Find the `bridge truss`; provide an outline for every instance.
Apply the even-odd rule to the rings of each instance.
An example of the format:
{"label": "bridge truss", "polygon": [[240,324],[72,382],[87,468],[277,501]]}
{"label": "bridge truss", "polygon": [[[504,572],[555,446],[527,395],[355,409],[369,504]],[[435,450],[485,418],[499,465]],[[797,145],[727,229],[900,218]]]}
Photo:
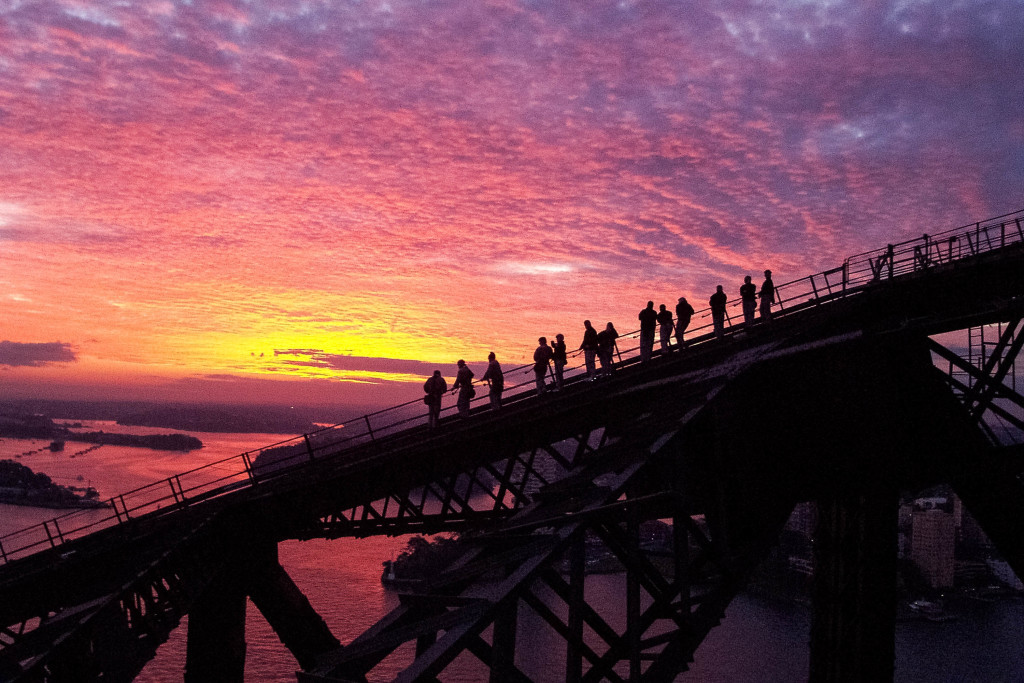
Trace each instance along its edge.
{"label": "bridge truss", "polygon": [[[1020,447],[1007,447],[994,419],[1021,430],[1024,401],[1008,379],[1021,346],[1024,286],[1021,218],[848,259],[842,268],[805,279],[807,286],[787,298],[773,325],[733,330],[722,343],[706,334],[684,353],[665,353],[646,365],[629,358],[612,378],[593,383],[574,377],[561,396],[514,402],[499,415],[482,410],[435,433],[416,426],[382,439],[373,429],[336,451],[312,438],[286,448],[287,467],[242,458],[244,468],[211,486],[188,488],[176,477],[164,488],[170,495],[134,509],[121,497],[115,524],[80,538],[44,524],[50,548],[0,567],[0,681],[131,680],[186,613],[189,617],[187,681],[240,681],[244,666],[244,609],[248,596],[296,657],[302,681],[363,681],[397,669],[399,680],[442,680],[451,667],[474,667],[492,680],[672,680],[683,670],[777,536],[796,503],[813,500],[820,511],[811,646],[811,680],[886,680],[893,676],[896,504],[900,491],[949,482],[1019,575],[1024,575],[1024,470]],[[276,560],[276,544],[285,539],[461,531],[466,553],[352,643],[340,644]],[[953,330],[1002,323],[980,364],[939,340]],[[618,610],[595,596],[593,564],[597,559],[624,570]],[[521,654],[533,631],[539,623],[559,672],[533,672]],[[669,521],[670,537],[654,545],[643,533],[653,519]]]}
{"label": "bridge truss", "polygon": [[[943,361],[948,363],[947,379],[952,390],[959,396],[965,407],[993,444],[1014,443],[1014,436],[1024,432],[1024,398],[1017,389],[1015,364],[1024,341],[1020,316],[992,326],[969,327],[967,353],[959,354],[935,340],[930,340],[932,351]],[[995,336],[995,340],[986,340],[986,331]],[[1005,427],[997,433],[994,425]]]}

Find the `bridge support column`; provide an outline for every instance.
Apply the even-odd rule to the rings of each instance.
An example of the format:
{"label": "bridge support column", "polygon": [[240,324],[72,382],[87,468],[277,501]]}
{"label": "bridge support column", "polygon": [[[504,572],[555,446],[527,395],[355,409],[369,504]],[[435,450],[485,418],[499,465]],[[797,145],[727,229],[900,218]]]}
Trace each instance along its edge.
{"label": "bridge support column", "polygon": [[[626,596],[627,628],[629,647],[629,682],[638,683],[641,679],[641,637],[644,629],[641,623],[641,596],[640,575],[636,568],[630,564],[627,568],[626,583]],[[636,505],[628,507],[626,525],[628,549],[633,557],[637,557],[639,553],[639,529],[640,523]]]}
{"label": "bridge support column", "polygon": [[231,563],[203,592],[189,613],[184,683],[204,683],[210,681],[221,683],[243,683],[246,647],[245,636],[246,594],[244,589],[245,578],[237,564]]}
{"label": "bridge support column", "polygon": [[249,594],[254,604],[304,670],[314,666],[317,655],[340,648],[340,643],[306,597],[279,563],[276,542],[261,548],[252,568],[249,583]]}
{"label": "bridge support column", "polygon": [[512,600],[501,609],[493,624],[492,657],[490,679],[490,683],[500,683],[517,680],[514,674],[516,670],[515,665],[516,634],[518,619],[518,601]]}
{"label": "bridge support column", "polygon": [[859,683],[863,681],[891,681],[894,675],[897,553],[898,491],[885,487],[873,491],[836,493],[818,500],[819,519],[816,537],[814,605],[811,630],[810,679],[812,683]]}
{"label": "bridge support column", "polygon": [[568,550],[569,572],[568,629],[565,683],[580,683],[583,679],[583,651],[585,592],[585,565],[586,559],[585,536],[580,532],[572,542]]}

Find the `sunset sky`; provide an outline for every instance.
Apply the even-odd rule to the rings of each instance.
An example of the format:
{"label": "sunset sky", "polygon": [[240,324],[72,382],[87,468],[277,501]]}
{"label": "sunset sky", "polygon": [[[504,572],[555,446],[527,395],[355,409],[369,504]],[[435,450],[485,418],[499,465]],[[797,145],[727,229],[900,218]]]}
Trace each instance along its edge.
{"label": "sunset sky", "polygon": [[526,361],[539,335],[565,334],[571,347],[579,344],[584,317],[632,330],[646,300],[671,304],[682,294],[703,306],[718,283],[733,297],[744,276],[772,268],[779,283],[838,265],[851,253],[1024,208],[1024,4],[1019,0],[828,0],[532,1],[332,0],[115,1],[0,0],[0,396],[211,401],[392,403],[419,395],[423,378],[436,366],[451,377],[457,358],[481,362],[492,349],[507,366]]}

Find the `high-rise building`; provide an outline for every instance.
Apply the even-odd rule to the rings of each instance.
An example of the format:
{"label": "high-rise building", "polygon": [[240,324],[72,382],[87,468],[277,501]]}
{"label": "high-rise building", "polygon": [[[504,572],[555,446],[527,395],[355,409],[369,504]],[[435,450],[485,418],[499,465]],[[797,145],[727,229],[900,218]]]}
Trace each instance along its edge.
{"label": "high-rise building", "polygon": [[911,544],[911,560],[915,563],[930,586],[935,588],[953,587],[955,566],[954,557],[956,534],[953,506],[947,498],[928,498],[915,501],[912,523]]}

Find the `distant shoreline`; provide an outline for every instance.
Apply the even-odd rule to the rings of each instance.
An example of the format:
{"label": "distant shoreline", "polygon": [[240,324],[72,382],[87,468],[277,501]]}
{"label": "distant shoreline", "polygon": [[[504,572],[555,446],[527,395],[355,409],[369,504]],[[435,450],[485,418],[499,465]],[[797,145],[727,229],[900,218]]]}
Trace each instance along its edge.
{"label": "distant shoreline", "polygon": [[318,424],[336,424],[353,416],[376,410],[368,406],[328,406],[317,408],[299,406],[192,404],[100,401],[9,400],[0,402],[0,415],[45,415],[55,420],[66,421],[98,420],[115,422],[120,425],[165,428],[191,432],[232,433],[260,433],[296,435],[316,431]]}
{"label": "distant shoreline", "polygon": [[75,502],[56,501],[35,497],[29,489],[19,489],[17,493],[0,490],[0,504],[59,510],[72,509],[99,509],[109,507],[109,503],[104,501],[79,499]]}
{"label": "distant shoreline", "polygon": [[9,459],[0,460],[0,503],[14,505],[55,509],[87,509],[108,507],[107,503],[99,500],[98,492],[92,486],[84,489],[65,486],[54,483],[46,474],[34,471],[26,466]]}
{"label": "distant shoreline", "polygon": [[115,433],[109,433],[102,431],[84,432],[73,432],[66,426],[57,424],[48,416],[36,414],[0,414],[0,437],[30,439],[52,440],[51,450],[58,452],[62,450],[64,442],[71,441],[107,445],[128,446],[162,450],[180,451],[185,452],[203,448],[202,440],[187,434],[164,434],[142,435]]}
{"label": "distant shoreline", "polygon": [[189,451],[201,449],[203,445],[201,440],[190,435],[178,434],[137,435],[117,433],[108,433],[100,431],[81,433],[70,432],[61,435],[62,440],[107,445],[115,445],[148,448],[154,450]]}

